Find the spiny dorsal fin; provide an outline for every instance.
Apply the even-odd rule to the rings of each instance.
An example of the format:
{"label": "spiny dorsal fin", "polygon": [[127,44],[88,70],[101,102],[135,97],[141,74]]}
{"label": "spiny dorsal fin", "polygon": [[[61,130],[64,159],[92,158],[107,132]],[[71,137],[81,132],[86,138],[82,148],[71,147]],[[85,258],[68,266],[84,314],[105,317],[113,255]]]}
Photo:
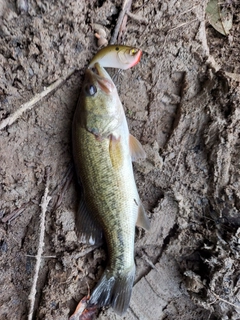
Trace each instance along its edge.
{"label": "spiny dorsal fin", "polygon": [[133,161],[135,161],[142,158],[146,158],[146,154],[141,144],[133,135],[129,134],[129,144],[130,152],[132,160]]}
{"label": "spiny dorsal fin", "polygon": [[149,219],[146,214],[145,210],[141,202],[140,202],[138,210],[138,215],[136,224],[137,226],[142,228],[146,230],[149,230],[150,228],[150,223]]}

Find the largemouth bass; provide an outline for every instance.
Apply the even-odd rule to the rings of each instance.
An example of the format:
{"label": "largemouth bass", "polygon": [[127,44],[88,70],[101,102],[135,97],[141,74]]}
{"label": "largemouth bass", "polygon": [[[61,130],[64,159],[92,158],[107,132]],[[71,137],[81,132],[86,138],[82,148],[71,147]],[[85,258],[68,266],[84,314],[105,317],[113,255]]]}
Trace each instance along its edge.
{"label": "largemouth bass", "polygon": [[77,227],[80,234],[80,240],[85,243],[95,244],[101,242],[105,238],[108,250],[108,264],[100,280],[94,289],[89,301],[89,305],[105,306],[111,305],[117,314],[124,314],[129,304],[135,274],[134,251],[135,224],[149,230],[149,221],[140,200],[134,179],[132,161],[145,156],[145,152],[137,139],[130,135],[124,111],[115,86],[111,78],[103,67],[96,63],[94,71],[87,69],[78,104],[75,113],[73,123],[73,150],[76,169],[83,191],[77,218]]}

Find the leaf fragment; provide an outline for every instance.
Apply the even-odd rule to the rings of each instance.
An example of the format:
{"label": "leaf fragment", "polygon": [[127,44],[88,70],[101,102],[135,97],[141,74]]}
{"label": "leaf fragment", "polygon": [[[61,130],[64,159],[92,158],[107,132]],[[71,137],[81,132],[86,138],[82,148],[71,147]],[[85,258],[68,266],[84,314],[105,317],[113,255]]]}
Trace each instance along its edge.
{"label": "leaf fragment", "polygon": [[215,30],[224,35],[228,35],[232,27],[233,16],[232,9],[231,5],[224,2],[225,1],[214,0],[210,0],[207,5],[206,10],[206,14],[209,22]]}

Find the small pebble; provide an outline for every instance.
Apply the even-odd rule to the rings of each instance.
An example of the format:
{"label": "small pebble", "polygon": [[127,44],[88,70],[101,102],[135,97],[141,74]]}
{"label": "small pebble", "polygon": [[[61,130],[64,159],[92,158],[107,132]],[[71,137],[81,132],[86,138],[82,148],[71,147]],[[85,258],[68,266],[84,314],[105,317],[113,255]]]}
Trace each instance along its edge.
{"label": "small pebble", "polygon": [[20,14],[27,13],[28,11],[28,0],[16,0],[17,13],[18,12]]}

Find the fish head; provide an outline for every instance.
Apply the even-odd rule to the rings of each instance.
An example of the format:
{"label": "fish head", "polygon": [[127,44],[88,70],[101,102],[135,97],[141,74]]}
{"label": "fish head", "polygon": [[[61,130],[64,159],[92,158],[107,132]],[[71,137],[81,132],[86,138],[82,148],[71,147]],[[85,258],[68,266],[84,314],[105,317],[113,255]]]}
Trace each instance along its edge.
{"label": "fish head", "polygon": [[117,90],[111,78],[105,69],[101,67],[99,63],[96,63],[93,70],[89,69],[86,70],[85,77],[79,101],[81,105],[81,123],[86,129],[94,134],[98,137],[105,137],[111,134],[111,131],[114,131],[120,123],[122,117],[124,113],[122,105],[119,98]]}

